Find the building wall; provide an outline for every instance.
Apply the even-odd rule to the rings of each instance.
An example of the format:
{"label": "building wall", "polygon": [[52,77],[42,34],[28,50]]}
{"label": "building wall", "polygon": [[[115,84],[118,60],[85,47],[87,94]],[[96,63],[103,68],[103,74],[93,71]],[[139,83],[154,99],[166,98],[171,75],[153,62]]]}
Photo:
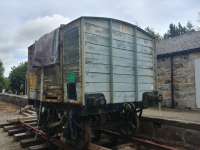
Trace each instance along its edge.
{"label": "building wall", "polygon": [[163,105],[168,106],[170,106],[171,102],[171,71],[170,58],[168,57],[164,58],[159,58],[157,62],[157,84],[158,84],[157,86],[160,92],[162,93],[163,97]]}
{"label": "building wall", "polygon": [[[200,52],[196,53],[181,54],[179,55],[173,56],[173,71],[174,91],[174,99],[176,104],[177,102],[177,106],[181,108],[196,108],[196,103],[195,82],[195,71],[194,60],[199,58],[200,60]],[[161,58],[158,58],[158,66],[157,70],[158,80],[158,88],[163,95],[164,101],[163,100],[163,105],[167,106],[171,106],[171,66],[170,57],[165,57]]]}

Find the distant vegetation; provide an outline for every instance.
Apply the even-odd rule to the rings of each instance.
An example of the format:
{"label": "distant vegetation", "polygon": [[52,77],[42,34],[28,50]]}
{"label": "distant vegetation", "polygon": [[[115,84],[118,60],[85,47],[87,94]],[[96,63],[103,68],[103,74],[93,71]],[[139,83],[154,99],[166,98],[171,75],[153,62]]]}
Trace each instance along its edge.
{"label": "distant vegetation", "polygon": [[178,36],[185,33],[193,31],[195,31],[194,27],[191,22],[187,22],[186,26],[181,25],[180,21],[178,24],[179,25],[176,25],[172,23],[169,25],[169,29],[168,29],[167,33],[164,34],[164,39],[172,38],[176,36]]}
{"label": "distant vegetation", "polygon": [[3,72],[4,74],[4,69],[3,64],[0,60],[0,93],[4,88],[6,91],[7,92],[11,92],[15,94],[24,94],[25,92],[25,83],[26,77],[27,65],[26,61],[25,63],[21,63],[20,65],[12,67],[12,69],[10,73],[8,78],[4,77]]}
{"label": "distant vegetation", "polygon": [[3,63],[0,61],[0,90],[1,92],[3,88],[4,89],[6,85],[6,81],[4,80],[6,80],[3,75],[4,71]]}
{"label": "distant vegetation", "polygon": [[169,23],[169,28],[166,33],[165,32],[163,36],[162,36],[158,33],[155,32],[154,29],[153,29],[149,27],[145,28],[145,32],[146,31],[152,35],[157,39],[159,40],[163,39],[167,39],[175,37],[183,34],[189,32],[195,31],[194,25],[190,22],[188,21],[186,25],[185,26],[183,25],[179,22],[177,25],[172,23],[170,25]]}
{"label": "distant vegetation", "polygon": [[21,94],[25,94],[25,88],[26,76],[27,66],[27,62],[23,63],[22,63],[16,67],[14,66],[11,71],[8,78],[10,82],[9,87],[12,92],[18,94],[23,93]]}

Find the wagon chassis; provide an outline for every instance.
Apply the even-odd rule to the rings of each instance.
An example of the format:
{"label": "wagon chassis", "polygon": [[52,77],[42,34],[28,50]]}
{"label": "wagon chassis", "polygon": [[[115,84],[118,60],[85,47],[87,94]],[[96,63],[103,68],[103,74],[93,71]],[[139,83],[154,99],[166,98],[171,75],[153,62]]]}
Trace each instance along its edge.
{"label": "wagon chassis", "polygon": [[31,104],[38,108],[46,109],[46,111],[42,113],[37,113],[40,115],[39,126],[50,136],[55,136],[59,134],[57,133],[62,133],[67,142],[72,144],[79,143],[78,145],[82,147],[78,149],[81,149],[87,145],[90,141],[92,136],[94,140],[99,140],[101,136],[101,130],[104,129],[115,131],[119,131],[123,135],[129,136],[133,136],[137,130],[139,125],[139,118],[141,117],[143,108],[143,102],[132,102],[113,104],[106,104],[95,106],[83,106],[73,103],[56,103],[42,102],[38,100],[29,100],[29,104]]}

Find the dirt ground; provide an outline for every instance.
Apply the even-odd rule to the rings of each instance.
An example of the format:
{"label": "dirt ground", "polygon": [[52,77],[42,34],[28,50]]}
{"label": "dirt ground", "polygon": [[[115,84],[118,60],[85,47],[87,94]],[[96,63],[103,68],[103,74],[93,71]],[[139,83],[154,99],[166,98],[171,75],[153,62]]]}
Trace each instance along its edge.
{"label": "dirt ground", "polygon": [[[12,104],[7,103],[0,101],[0,123],[5,123],[6,121],[7,120],[12,118],[16,118],[20,116],[18,112],[19,108]],[[23,150],[20,146],[19,142],[15,142],[13,139],[13,137],[8,136],[7,132],[4,132],[1,128],[0,130],[0,150]]]}
{"label": "dirt ground", "polygon": [[200,111],[185,110],[181,110],[165,108],[161,108],[161,110],[160,110],[157,108],[149,108],[144,110],[143,116],[155,118],[161,118],[173,120],[184,122],[186,122],[200,124]]}

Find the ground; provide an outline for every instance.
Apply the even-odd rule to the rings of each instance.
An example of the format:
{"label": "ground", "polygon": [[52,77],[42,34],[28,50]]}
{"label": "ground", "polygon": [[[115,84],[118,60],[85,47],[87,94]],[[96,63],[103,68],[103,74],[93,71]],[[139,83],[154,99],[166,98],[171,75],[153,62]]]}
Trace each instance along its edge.
{"label": "ground", "polygon": [[[160,110],[157,108],[149,108],[144,110],[143,116],[155,118],[161,118],[173,120],[178,120],[182,122],[190,122],[198,124],[200,124],[200,111],[182,110],[171,109],[163,108]],[[15,118],[19,117],[19,108],[12,104],[7,103],[0,101],[0,123],[5,123],[7,119]],[[19,142],[15,142],[13,139],[13,137],[9,137],[7,134],[7,132],[4,132],[1,128],[0,130],[0,149],[3,150],[23,150],[20,146]],[[126,147],[127,150],[132,149],[130,150],[134,149],[128,145],[124,146],[123,144],[123,150]]]}
{"label": "ground", "polygon": [[200,111],[185,110],[181,110],[165,108],[161,108],[161,110],[160,110],[157,108],[149,108],[144,110],[143,116],[148,117],[156,118],[160,118],[172,120],[184,122],[186,122],[200,124]]}
{"label": "ground", "polygon": [[[10,104],[0,101],[0,123],[2,123],[6,122],[7,119],[15,118],[19,116],[18,110],[20,109],[18,108],[14,105]],[[0,149],[3,150],[23,150],[20,146],[19,142],[15,142],[13,139],[13,137],[9,137],[7,132],[4,132],[1,128],[0,131]]]}

